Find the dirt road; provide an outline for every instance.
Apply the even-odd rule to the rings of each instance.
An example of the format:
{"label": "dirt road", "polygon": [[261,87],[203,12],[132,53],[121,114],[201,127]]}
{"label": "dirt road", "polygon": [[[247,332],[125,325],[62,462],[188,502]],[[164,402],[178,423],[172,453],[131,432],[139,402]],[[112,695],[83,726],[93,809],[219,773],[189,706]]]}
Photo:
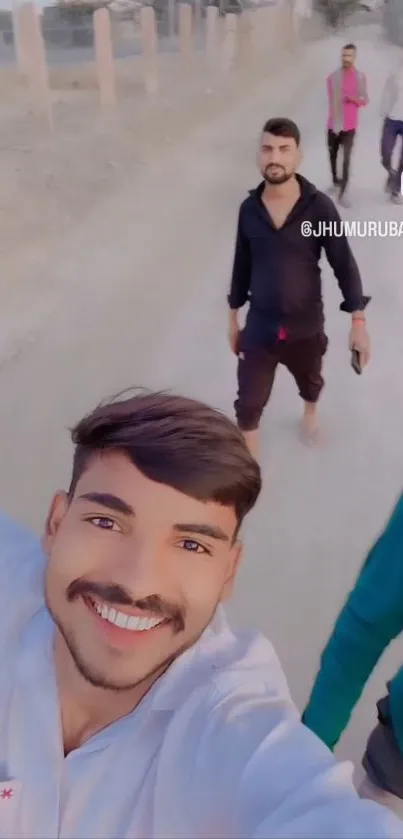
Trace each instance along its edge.
{"label": "dirt road", "polygon": [[[283,72],[277,83],[261,79],[250,97],[175,148],[161,137],[161,157],[146,163],[133,184],[128,171],[126,189],[102,205],[48,254],[45,273],[34,276],[13,310],[2,307],[0,348],[1,428],[0,505],[39,530],[51,492],[68,481],[71,450],[66,428],[99,399],[132,385],[167,387],[207,400],[231,412],[235,385],[235,363],[226,346],[226,296],[238,204],[258,179],[254,166],[255,143],[263,120],[281,113],[297,119],[305,142],[302,172],[324,189],[329,184],[326,155],[324,77],[338,61],[340,40],[313,45],[303,67]],[[374,355],[370,370],[359,380],[350,369],[347,347],[348,320],[339,311],[340,294],[330,269],[324,269],[330,347],[326,367],[328,384],[323,400],[323,422],[327,440],[321,451],[305,451],[295,436],[300,407],[293,383],[284,372],[278,378],[272,403],[263,422],[265,488],[259,505],[246,530],[246,557],[231,612],[239,622],[259,625],[272,639],[282,659],[297,702],[303,705],[315,670],[318,653],[369,545],[380,529],[403,482],[403,381],[400,370],[403,347],[402,239],[366,238],[352,240],[368,293],[373,295],[370,316]],[[376,39],[376,31],[367,27],[347,35],[357,39],[360,65],[368,74],[371,104],[362,116],[361,129],[354,155],[353,209],[344,213],[349,219],[401,219],[401,209],[388,206],[382,192],[383,178],[378,159],[380,87],[397,53]],[[403,656],[401,643],[380,669],[365,695],[341,751],[357,759],[374,716],[374,700],[382,693],[385,679]]]}

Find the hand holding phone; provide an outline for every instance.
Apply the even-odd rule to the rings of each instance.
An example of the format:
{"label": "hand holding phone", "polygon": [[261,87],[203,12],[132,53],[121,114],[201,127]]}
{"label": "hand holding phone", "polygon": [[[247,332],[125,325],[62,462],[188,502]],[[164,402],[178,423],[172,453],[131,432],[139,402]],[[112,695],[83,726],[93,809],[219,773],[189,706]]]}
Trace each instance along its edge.
{"label": "hand holding phone", "polygon": [[358,350],[356,349],[352,349],[351,354],[351,364],[352,368],[357,375],[361,375],[362,374],[362,370],[360,354]]}

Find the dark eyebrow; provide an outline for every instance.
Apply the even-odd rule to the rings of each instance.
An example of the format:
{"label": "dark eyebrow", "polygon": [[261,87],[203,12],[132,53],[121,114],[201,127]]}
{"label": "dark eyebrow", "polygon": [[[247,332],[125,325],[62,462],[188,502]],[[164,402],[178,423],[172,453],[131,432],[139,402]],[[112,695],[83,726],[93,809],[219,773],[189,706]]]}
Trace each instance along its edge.
{"label": "dark eyebrow", "polygon": [[107,509],[130,516],[134,516],[134,510],[129,504],[119,497],[109,493],[88,492],[80,496],[78,500],[84,500],[101,506]]}
{"label": "dark eyebrow", "polygon": [[203,536],[225,542],[231,541],[226,533],[218,527],[206,524],[183,524],[179,523],[174,525],[173,528],[176,532]]}

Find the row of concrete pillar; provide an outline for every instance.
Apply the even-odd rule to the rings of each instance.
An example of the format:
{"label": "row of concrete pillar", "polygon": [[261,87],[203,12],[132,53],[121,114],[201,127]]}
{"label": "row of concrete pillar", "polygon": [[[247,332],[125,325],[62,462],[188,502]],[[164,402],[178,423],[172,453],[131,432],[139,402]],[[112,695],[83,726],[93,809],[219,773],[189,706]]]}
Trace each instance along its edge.
{"label": "row of concrete pillar", "polygon": [[[44,42],[35,2],[25,2],[14,7],[14,25],[18,64],[21,72],[30,86],[35,103],[46,115],[50,127],[53,128],[51,101]],[[207,65],[215,69],[230,70],[234,62],[241,29],[245,33],[248,29],[246,15],[227,14],[223,22],[219,20],[217,7],[209,6],[206,10],[205,50]],[[111,109],[116,105],[117,99],[114,56],[110,14],[107,8],[99,8],[93,14],[96,63],[101,105],[103,109]],[[140,33],[142,49],[143,75],[145,91],[151,95],[157,93],[159,88],[158,43],[155,12],[153,6],[143,6],[140,11]],[[193,38],[194,23],[192,5],[182,1],[178,7],[180,57],[184,67],[189,66],[194,49]],[[270,49],[275,40],[285,41],[288,24],[283,12],[283,19],[273,27],[277,31],[269,32],[270,22],[265,18],[267,29],[262,17],[256,31],[257,36],[252,45],[252,52],[258,48],[260,41],[262,49]],[[271,30],[274,21],[271,17]]]}

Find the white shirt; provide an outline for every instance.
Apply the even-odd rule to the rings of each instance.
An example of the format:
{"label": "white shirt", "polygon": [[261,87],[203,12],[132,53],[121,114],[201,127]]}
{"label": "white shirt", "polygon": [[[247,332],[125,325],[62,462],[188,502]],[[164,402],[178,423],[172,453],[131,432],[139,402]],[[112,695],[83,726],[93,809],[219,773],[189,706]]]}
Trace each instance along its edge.
{"label": "white shirt", "polygon": [[0,838],[5,839],[179,839],[248,839],[308,837],[312,839],[403,837],[403,822],[373,802],[361,802],[353,791],[350,765],[340,765],[314,735],[304,728],[292,703],[281,667],[269,642],[258,634],[233,634],[220,613],[199,642],[170,668],[133,713],[113,724],[64,758],[52,656],[53,624],[45,608],[42,593],[44,559],[37,540],[0,514],[0,597],[1,619],[0,648]]}
{"label": "white shirt", "polygon": [[394,103],[389,116],[392,119],[396,120],[403,121],[403,69],[401,66],[395,76],[395,82],[397,87],[398,93],[397,99]]}

